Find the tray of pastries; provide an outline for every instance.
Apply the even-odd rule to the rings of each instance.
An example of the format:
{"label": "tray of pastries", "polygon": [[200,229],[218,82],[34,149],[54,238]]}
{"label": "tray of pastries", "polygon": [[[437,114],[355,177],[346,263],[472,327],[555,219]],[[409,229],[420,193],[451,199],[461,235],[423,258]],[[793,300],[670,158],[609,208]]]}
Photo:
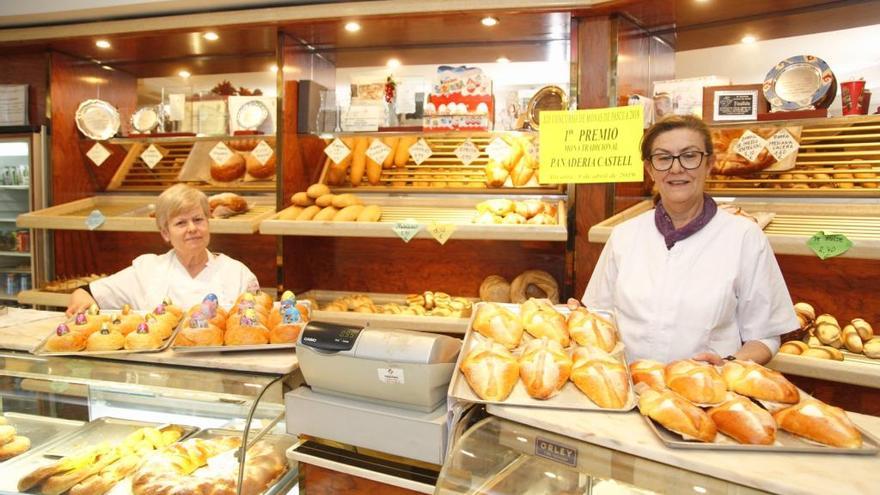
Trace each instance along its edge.
{"label": "tray of pastries", "polygon": [[880,441],[854,424],[843,409],[826,404],[800,391],[781,374],[749,361],[730,361],[719,367],[701,361],[681,360],[666,364],[649,360],[638,360],[630,364],[632,378],[639,395],[638,407],[651,429],[664,444],[672,448],[816,453],[877,454],[880,450]]}
{"label": "tray of pastries", "polygon": [[39,447],[56,436],[66,434],[82,425],[83,421],[70,420],[13,412],[5,412],[0,417],[0,462],[6,461],[24,453],[33,448]]}
{"label": "tray of pastries", "polygon": [[291,291],[284,292],[279,302],[275,303],[270,295],[257,287],[240,295],[233,306],[227,310],[218,306],[216,296],[208,295],[202,303],[189,309],[184,316],[179,331],[173,342],[172,349],[179,353],[193,353],[268,350],[293,348],[299,334],[311,318],[311,303],[307,300],[298,300]]}
{"label": "tray of pastries", "polygon": [[167,299],[151,312],[136,311],[125,305],[121,311],[103,311],[93,304],[87,311],[76,314],[70,321],[61,324],[52,332],[41,340],[31,352],[37,355],[117,355],[135,353],[159,352],[168,348],[177,332],[182,315],[182,310]]}
{"label": "tray of pastries", "polygon": [[618,335],[614,316],[608,311],[584,308],[572,311],[563,306],[555,306],[547,299],[530,299],[522,304],[478,303],[475,308],[449,388],[449,396],[473,402],[585,410],[628,411],[635,407],[636,399]]}

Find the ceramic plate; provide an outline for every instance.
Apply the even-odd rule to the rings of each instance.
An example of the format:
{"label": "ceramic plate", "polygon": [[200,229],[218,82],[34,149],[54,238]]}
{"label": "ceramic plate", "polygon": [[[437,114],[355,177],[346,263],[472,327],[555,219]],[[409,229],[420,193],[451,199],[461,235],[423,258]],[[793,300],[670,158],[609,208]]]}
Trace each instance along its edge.
{"label": "ceramic plate", "polygon": [[133,113],[131,117],[131,125],[134,130],[140,133],[148,133],[154,130],[159,125],[159,115],[157,106],[143,106]]}
{"label": "ceramic plate", "polygon": [[247,130],[256,130],[268,118],[269,112],[268,108],[260,101],[253,100],[246,103],[239,108],[236,117],[236,121],[241,128]]}
{"label": "ceramic plate", "polygon": [[86,136],[92,139],[99,140],[106,140],[116,135],[119,130],[120,124],[120,118],[118,110],[110,103],[102,100],[92,99],[81,102],[76,112],[75,117],[77,128]]}
{"label": "ceramic plate", "polygon": [[781,61],[768,72],[763,85],[763,92],[768,101],[773,108],[789,111],[793,111],[821,107],[820,103],[824,103],[835,82],[834,75],[829,67],[823,60],[811,55],[799,55]]}

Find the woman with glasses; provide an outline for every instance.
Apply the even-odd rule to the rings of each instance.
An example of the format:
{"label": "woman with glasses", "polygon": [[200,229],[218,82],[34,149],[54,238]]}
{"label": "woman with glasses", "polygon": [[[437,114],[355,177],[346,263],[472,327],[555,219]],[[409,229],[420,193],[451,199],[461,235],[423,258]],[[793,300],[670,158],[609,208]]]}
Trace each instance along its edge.
{"label": "woman with glasses", "polygon": [[705,181],[715,159],[710,131],[701,119],[691,116],[669,116],[647,130],[642,139],[641,154],[646,169],[656,185],[660,197],[655,208],[615,227],[596,265],[582,300],[589,307],[614,308],[628,360],[648,358],[666,362],[678,359],[693,358],[717,364],[730,357],[767,363],[780,347],[780,335],[799,328],[790,296],[769,243],[759,226],[752,221],[717,208],[713,199],[704,193]]}

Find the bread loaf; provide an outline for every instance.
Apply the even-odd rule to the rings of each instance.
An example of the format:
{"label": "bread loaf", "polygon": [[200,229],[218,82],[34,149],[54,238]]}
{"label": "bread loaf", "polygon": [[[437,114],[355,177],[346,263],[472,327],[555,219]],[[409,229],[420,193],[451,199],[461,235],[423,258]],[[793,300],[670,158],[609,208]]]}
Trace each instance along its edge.
{"label": "bread loaf", "polygon": [[324,208],[315,215],[313,219],[315,221],[332,221],[333,217],[339,212],[338,208],[331,206]]}
{"label": "bread loaf", "polygon": [[820,443],[843,448],[859,448],[862,443],[861,435],[843,410],[837,407],[831,406],[812,398],[808,398],[795,405],[781,410],[773,414],[778,426],[784,430]]}
{"label": "bread loaf", "polygon": [[809,346],[804,342],[794,340],[796,341],[789,341],[782,344],[779,350],[780,353],[789,354],[799,355],[809,349]]}
{"label": "bread loaf", "polygon": [[572,339],[581,346],[594,346],[598,347],[606,352],[612,352],[618,341],[616,328],[612,322],[595,313],[591,312],[585,308],[580,307],[568,314],[567,323],[567,328]]}
{"label": "bread loaf", "polygon": [[510,303],[510,284],[502,277],[498,275],[490,275],[484,279],[479,288],[479,296],[482,301],[491,302]]}
{"label": "bread loaf", "polygon": [[294,205],[303,207],[312,205],[314,202],[312,198],[308,196],[307,192],[297,192],[291,196],[291,201]]}
{"label": "bread loaf", "polygon": [[516,359],[500,344],[491,342],[477,344],[463,359],[460,368],[471,388],[477,396],[484,400],[493,401],[503,401],[508,397],[516,384],[519,376],[519,365]]}
{"label": "bread loaf", "polygon": [[376,205],[368,205],[363,208],[357,216],[356,221],[361,222],[376,222],[380,220],[382,215],[382,210],[380,206]]}
{"label": "bread loaf", "polygon": [[719,431],[729,436],[738,442],[744,444],[772,445],[775,441],[777,425],[770,413],[747,398],[731,393],[728,399],[720,405],[708,410],[708,415],[715,424]]}
{"label": "bread loaf", "polygon": [[572,367],[572,361],[559,342],[543,337],[530,342],[525,346],[519,359],[520,375],[527,392],[533,398],[543,400],[553,397],[567,381],[571,373]]}
{"label": "bread loaf", "polygon": [[516,314],[503,307],[493,303],[487,303],[480,306],[474,318],[473,325],[473,329],[479,333],[499,343],[508,349],[513,349],[519,345],[523,334],[523,326]]}
{"label": "bread loaf", "polygon": [[296,218],[297,221],[309,221],[314,219],[314,218],[322,209],[321,207],[314,205],[304,208]]}
{"label": "bread loaf", "polygon": [[320,208],[324,208],[328,206],[332,206],[332,202],[336,195],[331,193],[327,193],[322,195],[315,199],[314,204]]}
{"label": "bread loaf", "polygon": [[549,301],[544,299],[530,299],[521,305],[520,316],[523,328],[534,337],[539,339],[545,337],[557,342],[563,347],[568,347],[570,342],[570,336],[566,324],[565,317],[555,309]]}
{"label": "bread loaf", "polygon": [[339,209],[358,204],[362,204],[362,201],[356,195],[348,193],[340,194],[333,197],[331,202],[332,206]]}
{"label": "bread loaf", "polygon": [[863,341],[856,329],[852,324],[848,324],[843,329],[841,335],[841,340],[846,348],[848,350],[855,353],[861,353],[863,348]]}
{"label": "bread loaf", "polygon": [[665,365],[658,361],[644,359],[631,362],[629,368],[634,385],[641,383],[645,383],[650,387],[658,390],[662,390],[666,388],[665,379]]}
{"label": "bread loaf", "polygon": [[280,220],[295,220],[304,209],[303,207],[292,205],[280,211],[277,218]]}
{"label": "bread loaf", "polygon": [[792,404],[797,403],[800,398],[797,388],[780,373],[752,362],[735,360],[728,362],[722,367],[722,375],[728,389],[739,394],[757,399]]}
{"label": "bread loaf", "polygon": [[308,198],[316,199],[326,194],[330,194],[330,190],[328,186],[320,183],[316,183],[308,187],[306,191]]}
{"label": "bread loaf", "polygon": [[851,321],[851,324],[854,328],[860,337],[863,341],[867,341],[873,338],[874,334],[872,326],[868,322],[861,318],[856,318]]}
{"label": "bread loaf", "polygon": [[361,205],[352,205],[344,208],[340,210],[336,213],[332,219],[332,221],[336,222],[345,221],[355,221],[363,210],[365,206]]}
{"label": "bread loaf", "polygon": [[554,304],[559,303],[559,292],[558,285],[554,277],[545,271],[539,270],[528,270],[516,277],[511,283],[511,302],[520,303],[524,302],[529,298],[545,298],[550,300]]}
{"label": "bread loaf", "polygon": [[350,177],[351,185],[355,187],[360,186],[366,167],[366,151],[370,142],[367,137],[360,136],[356,138],[350,170]]}
{"label": "bread loaf", "polygon": [[863,343],[863,352],[865,356],[876,359],[880,359],[880,337],[875,337]]}
{"label": "bread loaf", "polygon": [[571,381],[589,398],[600,407],[614,409],[623,409],[629,400],[630,389],[626,366],[619,360],[597,347],[578,347],[572,355],[573,366],[572,364]]}
{"label": "bread loaf", "polygon": [[682,360],[669,363],[666,367],[664,376],[667,387],[676,392],[686,399],[700,405],[709,404],[715,405],[721,403],[726,397],[727,388],[724,380],[715,367],[705,363],[692,360]]}
{"label": "bread loaf", "polygon": [[216,181],[227,182],[240,178],[246,173],[246,163],[244,157],[238,153],[233,153],[224,163],[220,164],[212,162],[210,170],[211,177]]}
{"label": "bread loaf", "polygon": [[716,426],[706,412],[670,390],[659,391],[649,388],[641,392],[638,404],[639,410],[641,414],[649,417],[671,431],[680,434],[686,439],[693,439],[705,442],[713,442],[717,432]]}

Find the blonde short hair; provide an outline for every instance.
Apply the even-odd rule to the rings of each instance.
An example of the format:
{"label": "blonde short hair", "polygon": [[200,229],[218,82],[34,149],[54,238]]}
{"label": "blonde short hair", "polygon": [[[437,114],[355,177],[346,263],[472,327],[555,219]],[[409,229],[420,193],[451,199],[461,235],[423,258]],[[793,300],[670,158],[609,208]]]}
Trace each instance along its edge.
{"label": "blonde short hair", "polygon": [[196,188],[185,184],[180,183],[170,187],[161,193],[156,204],[156,222],[160,230],[166,229],[169,219],[195,207],[201,208],[206,217],[210,217],[210,210],[207,197],[203,192]]}

